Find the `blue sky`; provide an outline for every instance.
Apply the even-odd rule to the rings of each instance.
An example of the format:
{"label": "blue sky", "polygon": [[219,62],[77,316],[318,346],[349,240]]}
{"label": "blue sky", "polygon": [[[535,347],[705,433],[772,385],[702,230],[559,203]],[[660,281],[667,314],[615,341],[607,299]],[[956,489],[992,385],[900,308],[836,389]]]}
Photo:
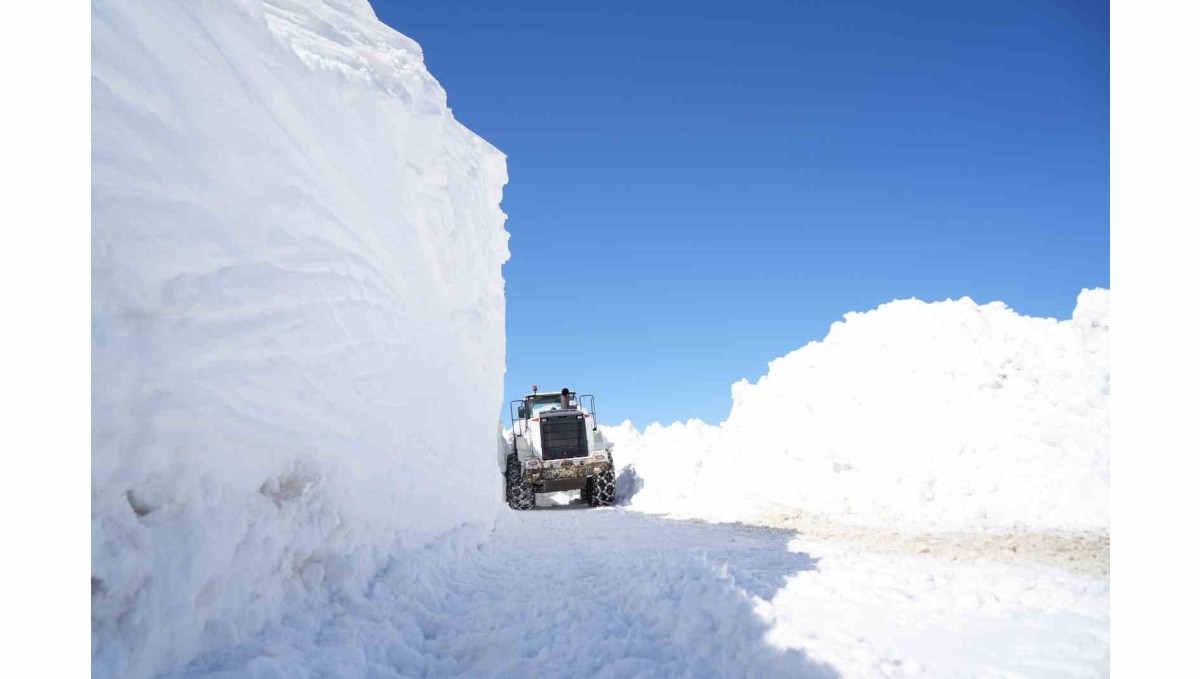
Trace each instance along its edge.
{"label": "blue sky", "polygon": [[521,396],[530,384],[595,392],[601,422],[663,423],[695,417],[719,423],[730,409],[729,385],[743,377],[756,381],[771,360],[822,336],[846,312],[867,310],[895,298],[1003,300],[1021,313],[1068,318],[1080,287],[1109,286],[1109,20],[1106,2],[816,2],[656,3],[634,2],[375,2],[378,17],[423,45],[427,66],[445,87],[456,118],[508,154],[510,182],[503,201],[513,256],[505,268],[508,306],[507,399]]}

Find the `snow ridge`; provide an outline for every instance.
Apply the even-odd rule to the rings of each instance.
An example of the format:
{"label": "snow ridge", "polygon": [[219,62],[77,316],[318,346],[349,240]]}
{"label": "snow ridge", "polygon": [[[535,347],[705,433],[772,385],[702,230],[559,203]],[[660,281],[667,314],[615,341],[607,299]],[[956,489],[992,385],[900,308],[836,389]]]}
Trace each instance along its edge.
{"label": "snow ridge", "polygon": [[[501,264],[509,257],[500,196],[507,177],[504,155],[455,121],[415,42],[378,23],[365,0],[284,0],[207,3],[96,0],[93,4],[93,327],[92,581],[93,669],[96,676],[144,677],[176,672],[205,652],[234,646],[314,602],[365,589],[389,560],[447,534],[479,536],[492,527],[498,507],[495,405],[503,400],[504,302]],[[452,412],[453,426],[429,426]]]}
{"label": "snow ridge", "polygon": [[768,516],[809,516],[868,526],[906,526],[915,530],[1031,530],[1108,531],[1108,290],[1082,290],[1070,321],[1021,316],[1000,302],[980,305],[968,298],[931,303],[914,300],[894,301],[867,313],[849,313],[825,337],[770,363],[768,373],[753,385],[744,379],[732,386],[733,409],[720,427],[696,420],[664,427],[654,423],[640,433],[628,425],[606,429],[605,435],[617,442],[617,461],[631,463],[621,482],[635,509],[715,520],[760,520]]}

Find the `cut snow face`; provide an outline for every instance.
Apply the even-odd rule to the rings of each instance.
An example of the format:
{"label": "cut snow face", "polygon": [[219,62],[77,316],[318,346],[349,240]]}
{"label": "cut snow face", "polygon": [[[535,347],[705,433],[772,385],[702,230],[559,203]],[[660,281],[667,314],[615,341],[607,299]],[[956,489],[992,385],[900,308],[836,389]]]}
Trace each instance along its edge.
{"label": "cut snow face", "polygon": [[666,427],[654,424],[639,433],[629,425],[604,428],[619,464],[628,465],[617,481],[634,509],[714,520],[780,521],[819,518],[845,523],[927,530],[1031,530],[1108,531],[1108,290],[1082,290],[1070,321],[1021,316],[1001,303],[895,301],[866,313],[849,313],[825,337],[770,363],[768,374],[753,385],[743,380],[733,386],[733,407],[728,419],[717,427],[695,420]]}
{"label": "cut snow face", "polygon": [[506,172],[504,155],[456,122],[416,43],[379,23],[365,0],[282,0],[211,3],[95,0],[92,4],[93,350],[92,564],[93,672],[98,676],[147,677],[179,667],[200,652],[237,644],[286,612],[341,591],[361,591],[392,553],[454,530],[485,531],[502,505],[496,454],[496,404],[503,400],[504,304],[501,264],[509,257],[500,203]]}

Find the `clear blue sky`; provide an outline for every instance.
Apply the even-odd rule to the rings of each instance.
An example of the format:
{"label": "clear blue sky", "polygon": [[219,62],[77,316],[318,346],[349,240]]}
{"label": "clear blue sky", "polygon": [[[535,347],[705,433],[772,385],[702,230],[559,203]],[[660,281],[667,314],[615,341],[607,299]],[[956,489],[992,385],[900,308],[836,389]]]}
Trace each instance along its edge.
{"label": "clear blue sky", "polygon": [[378,17],[423,45],[427,66],[445,87],[456,118],[508,154],[510,180],[503,202],[513,255],[505,270],[508,306],[507,398],[518,398],[531,384],[596,392],[601,423],[630,418],[639,426],[697,417],[716,424],[729,414],[729,385],[744,376],[755,382],[771,360],[820,337],[848,310],[867,310],[895,298],[1003,300],[1021,313],[1068,318],[1079,288],[1109,285],[1109,22],[1107,2],[772,2],[654,3],[611,0],[604,2],[375,2]]}

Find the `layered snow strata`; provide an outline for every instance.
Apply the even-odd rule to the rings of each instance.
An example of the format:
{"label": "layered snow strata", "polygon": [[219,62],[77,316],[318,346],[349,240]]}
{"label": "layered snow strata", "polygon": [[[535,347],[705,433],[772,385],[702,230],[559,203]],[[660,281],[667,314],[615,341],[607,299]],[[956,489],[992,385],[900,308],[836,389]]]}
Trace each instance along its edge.
{"label": "layered snow strata", "polygon": [[488,529],[500,504],[496,465],[496,404],[503,400],[504,302],[501,265],[509,256],[500,203],[507,168],[502,154],[454,120],[441,87],[425,69],[419,45],[380,23],[365,0],[285,0],[190,3],[152,0],[95,0],[93,11],[93,301],[92,608],[94,673],[98,676],[143,677],[176,670],[201,653],[238,644],[271,622],[346,590],[363,590],[393,555],[448,533]]}
{"label": "layered snow strata", "polygon": [[805,515],[857,524],[944,530],[1012,529],[1106,531],[1108,524],[1108,290],[1082,290],[1071,320],[1023,317],[999,302],[980,305],[967,298],[945,302],[894,301],[867,313],[849,313],[825,337],[770,363],[768,373],[755,384],[743,380],[733,386],[733,407],[728,420],[716,427],[697,421],[665,427],[655,424],[640,433],[630,427],[608,429],[605,434],[617,442],[617,460],[634,463],[624,474],[642,488],[631,497],[634,508],[718,520],[744,520]]}

